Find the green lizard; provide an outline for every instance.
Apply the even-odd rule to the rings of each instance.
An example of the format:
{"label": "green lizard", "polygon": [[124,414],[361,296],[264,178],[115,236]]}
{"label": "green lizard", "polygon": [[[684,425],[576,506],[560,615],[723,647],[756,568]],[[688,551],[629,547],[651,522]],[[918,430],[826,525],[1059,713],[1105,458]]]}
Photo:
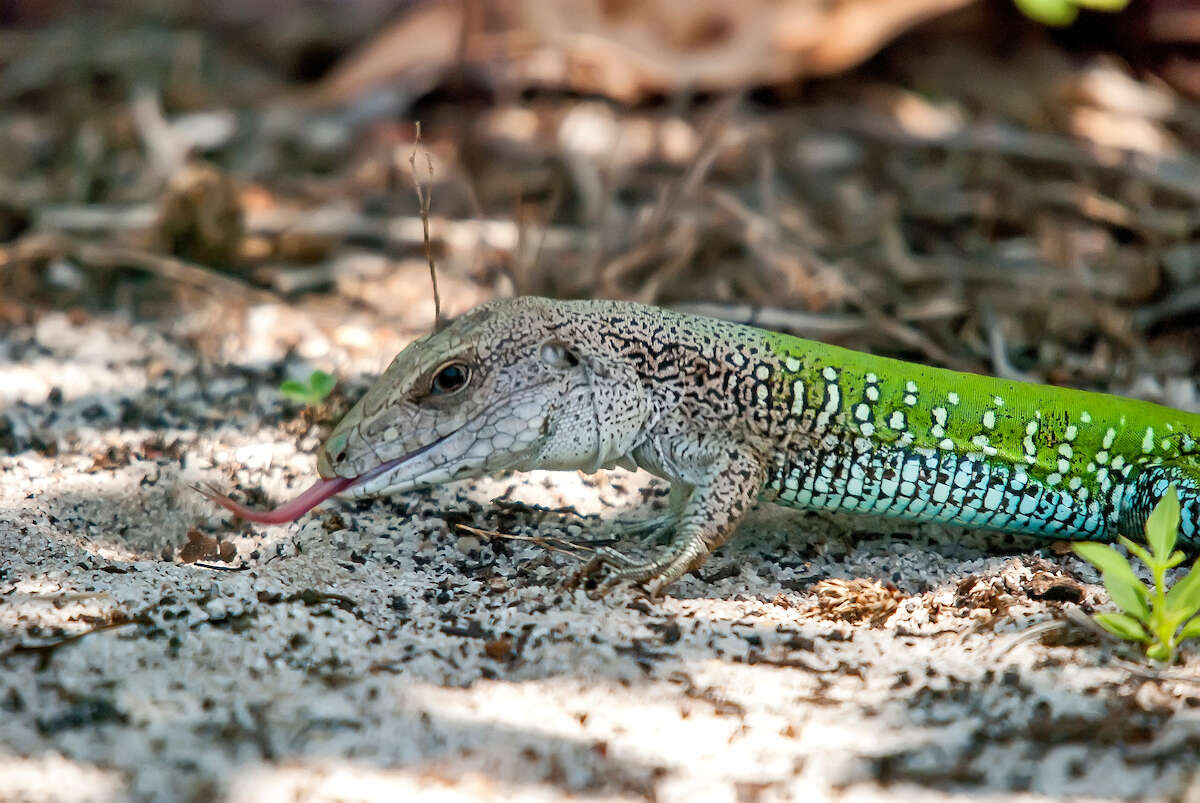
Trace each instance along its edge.
{"label": "green lizard", "polygon": [[730,536],[757,497],[800,508],[855,512],[1071,539],[1110,540],[1139,532],[1149,512],[1171,482],[1177,483],[1183,511],[1183,539],[1196,544],[1200,501],[1199,416],[1112,395],[1016,382],[913,364],[727,322],[627,302],[551,300],[525,297],[483,304],[403,350],[319,449],[319,481],[293,501],[269,512],[252,511],[210,490],[211,498],[249,520],[278,523],[293,520],[332,495],[352,498],[398,492],[506,470],[557,469],[591,472],[616,465],[645,469],[670,481],[676,516],[671,544],[648,560],[636,561],[604,548],[584,571],[599,576],[601,593],[618,581],[646,582],[656,593],[702,562]]}

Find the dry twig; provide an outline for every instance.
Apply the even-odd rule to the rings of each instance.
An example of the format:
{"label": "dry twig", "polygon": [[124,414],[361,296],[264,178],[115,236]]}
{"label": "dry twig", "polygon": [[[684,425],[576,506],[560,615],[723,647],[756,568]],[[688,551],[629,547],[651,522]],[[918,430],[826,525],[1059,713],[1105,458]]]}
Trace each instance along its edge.
{"label": "dry twig", "polygon": [[[489,539],[497,539],[532,542],[549,551],[561,553],[580,561],[583,561],[588,553],[595,552],[591,548],[554,536],[529,536],[503,533],[496,531],[482,529],[460,523],[455,526],[459,529]],[[565,546],[555,546],[556,543]]]}
{"label": "dry twig", "polygon": [[435,311],[434,332],[442,328],[441,305],[436,273],[429,231],[429,214],[433,175],[432,157],[426,149],[425,153],[430,184],[429,191],[424,191],[419,177],[416,165],[416,157],[417,149],[421,143],[421,122],[416,121],[416,133],[413,150],[409,158],[415,188],[418,199],[423,232],[424,248],[428,263],[432,286]]}

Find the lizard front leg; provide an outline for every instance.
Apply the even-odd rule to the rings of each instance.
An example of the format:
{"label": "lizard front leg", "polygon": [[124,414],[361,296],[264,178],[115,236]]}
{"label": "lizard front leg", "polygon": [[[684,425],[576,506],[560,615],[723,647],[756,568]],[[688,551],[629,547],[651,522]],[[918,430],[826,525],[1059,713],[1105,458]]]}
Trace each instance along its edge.
{"label": "lizard front leg", "polygon": [[596,575],[603,576],[592,596],[601,596],[614,586],[623,582],[648,583],[651,593],[656,595],[687,572],[703,564],[711,552],[727,541],[763,488],[766,472],[762,459],[748,446],[707,433],[703,435],[675,437],[669,449],[653,454],[654,469],[672,480],[673,487],[686,492],[691,485],[671,544],[648,561],[635,561],[610,548],[600,548],[580,572],[576,581]]}

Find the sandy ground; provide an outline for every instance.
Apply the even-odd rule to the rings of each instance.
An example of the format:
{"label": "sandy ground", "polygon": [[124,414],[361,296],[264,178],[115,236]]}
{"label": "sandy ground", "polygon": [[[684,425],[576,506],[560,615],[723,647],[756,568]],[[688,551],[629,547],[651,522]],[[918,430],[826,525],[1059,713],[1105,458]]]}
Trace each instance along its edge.
{"label": "sandy ground", "polygon": [[[282,352],[267,346],[218,365],[199,357],[184,339],[110,317],[77,321],[51,313],[0,344],[0,800],[347,800],[422,799],[771,800],[1131,799],[1200,800],[1200,657],[1158,675],[1132,652],[1064,621],[1068,608],[1104,601],[1093,571],[1049,546],[945,529],[762,509],[731,545],[657,601],[628,588],[598,602],[562,586],[577,562],[534,541],[482,539],[455,525],[573,540],[620,538],[620,520],[648,517],[664,504],[662,483],[628,473],[514,475],[389,499],[329,504],[289,526],[243,528],[188,488],[188,482],[210,481],[258,504],[281,501],[312,481],[315,436],[275,394]],[[364,388],[374,364],[346,365],[351,397]],[[855,585],[840,608],[831,578],[882,581]]]}

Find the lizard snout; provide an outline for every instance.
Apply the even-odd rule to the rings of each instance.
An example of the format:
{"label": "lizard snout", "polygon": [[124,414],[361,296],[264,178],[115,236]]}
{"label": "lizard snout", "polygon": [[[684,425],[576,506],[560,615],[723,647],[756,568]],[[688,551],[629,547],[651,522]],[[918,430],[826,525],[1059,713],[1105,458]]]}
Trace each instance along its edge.
{"label": "lizard snout", "polygon": [[344,459],[347,440],[347,434],[343,432],[336,432],[325,441],[320,448],[318,453],[317,472],[322,478],[329,479],[338,476],[334,468],[334,463]]}

